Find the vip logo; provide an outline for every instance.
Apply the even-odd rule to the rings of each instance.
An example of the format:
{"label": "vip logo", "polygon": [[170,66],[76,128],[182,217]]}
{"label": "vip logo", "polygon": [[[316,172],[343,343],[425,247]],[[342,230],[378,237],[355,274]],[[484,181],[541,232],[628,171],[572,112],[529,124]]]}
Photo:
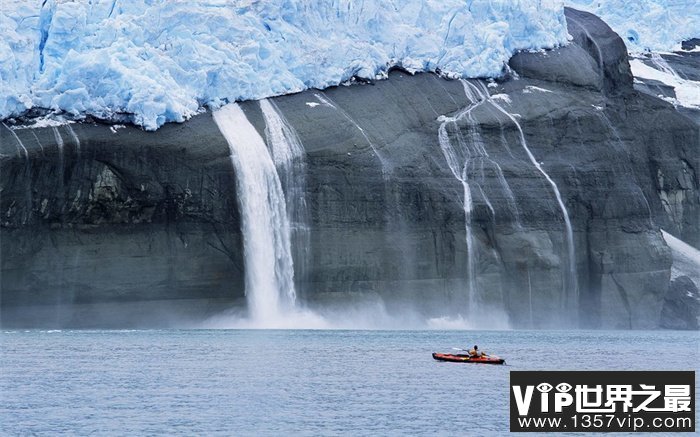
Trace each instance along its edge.
{"label": "vip logo", "polygon": [[[575,396],[568,393],[573,389],[572,385],[563,382],[556,385],[556,393],[550,394],[554,387],[550,384],[545,382],[536,386],[526,385],[523,393],[522,386],[513,386],[513,393],[519,416],[528,415],[535,388],[539,392],[540,402],[540,412],[545,413],[550,412],[550,402],[553,401],[553,412],[560,413],[566,408],[575,404],[576,413],[613,413],[618,411],[617,404],[621,406],[619,411],[627,412],[631,409],[635,413],[640,411],[673,412],[691,411],[690,385],[666,385],[663,392],[664,407],[650,407],[652,403],[661,396],[662,392],[656,389],[654,385],[639,384],[639,389],[635,390],[631,384],[625,385],[597,385],[593,386],[583,385],[576,385],[574,390]],[[632,400],[640,396],[643,400],[632,409]]]}
{"label": "vip logo", "polygon": [[606,431],[646,430],[651,431],[694,430],[694,401],[695,385],[694,372],[511,372],[511,431],[542,431],[566,429],[570,431]]}
{"label": "vip logo", "polygon": [[[524,416],[528,414],[535,389],[533,385],[526,385],[523,393],[521,386],[513,386],[513,392],[519,415]],[[556,391],[553,395],[554,412],[561,413],[565,407],[572,405],[574,401],[574,397],[568,393],[573,388],[570,384],[562,382],[556,386]],[[550,393],[555,387],[548,383],[544,382],[539,384],[536,388],[539,393],[540,401],[540,411],[545,413],[550,411]]]}

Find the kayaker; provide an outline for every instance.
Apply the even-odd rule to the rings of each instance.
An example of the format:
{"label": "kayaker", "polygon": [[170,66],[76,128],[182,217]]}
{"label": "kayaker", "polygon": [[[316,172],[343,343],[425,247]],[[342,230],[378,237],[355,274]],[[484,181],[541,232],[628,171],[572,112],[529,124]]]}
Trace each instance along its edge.
{"label": "kayaker", "polygon": [[478,346],[476,345],[474,345],[473,349],[469,350],[469,355],[472,357],[477,357],[475,358],[482,357],[482,352],[478,350]]}

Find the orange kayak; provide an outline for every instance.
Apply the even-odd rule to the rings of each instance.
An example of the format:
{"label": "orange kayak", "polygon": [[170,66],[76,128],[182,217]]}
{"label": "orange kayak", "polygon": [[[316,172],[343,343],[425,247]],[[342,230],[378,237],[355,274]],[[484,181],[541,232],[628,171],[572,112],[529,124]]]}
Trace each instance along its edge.
{"label": "orange kayak", "polygon": [[464,354],[453,354],[433,353],[432,355],[435,360],[442,361],[465,363],[472,363],[495,364],[504,364],[505,360],[495,356],[472,357],[468,355]]}

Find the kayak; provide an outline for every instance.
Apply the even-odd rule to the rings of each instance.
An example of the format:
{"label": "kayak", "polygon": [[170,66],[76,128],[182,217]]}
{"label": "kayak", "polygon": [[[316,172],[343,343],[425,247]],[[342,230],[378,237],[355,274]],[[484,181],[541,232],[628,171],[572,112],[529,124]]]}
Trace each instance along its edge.
{"label": "kayak", "polygon": [[435,360],[451,362],[470,363],[495,364],[504,364],[505,360],[501,358],[494,356],[471,357],[471,356],[464,354],[453,354],[433,353],[432,355]]}

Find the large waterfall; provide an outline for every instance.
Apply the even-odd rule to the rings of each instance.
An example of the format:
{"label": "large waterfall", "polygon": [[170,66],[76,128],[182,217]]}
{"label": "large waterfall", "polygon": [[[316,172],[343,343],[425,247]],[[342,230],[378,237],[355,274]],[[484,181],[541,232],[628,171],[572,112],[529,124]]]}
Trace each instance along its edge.
{"label": "large waterfall", "polygon": [[293,261],[291,251],[290,227],[282,184],[271,155],[263,139],[249,121],[241,108],[236,104],[230,104],[214,112],[213,117],[229,145],[237,182],[237,191],[241,213],[245,260],[245,287],[251,318],[263,322],[277,320],[285,308],[293,306],[296,298]]}
{"label": "large waterfall", "polygon": [[267,99],[262,99],[259,104],[265,121],[265,138],[274,163],[277,169],[285,196],[287,216],[290,228],[291,247],[293,256],[296,285],[296,290],[303,290],[303,285],[307,279],[308,267],[311,258],[310,247],[310,233],[308,211],[308,207],[306,203],[306,165],[304,148],[295,130],[288,122],[275,103]]}

